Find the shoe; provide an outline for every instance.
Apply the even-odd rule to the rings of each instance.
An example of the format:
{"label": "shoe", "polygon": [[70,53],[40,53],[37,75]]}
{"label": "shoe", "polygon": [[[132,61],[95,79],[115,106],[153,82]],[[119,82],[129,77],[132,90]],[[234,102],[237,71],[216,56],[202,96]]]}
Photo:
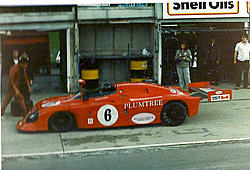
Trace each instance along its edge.
{"label": "shoe", "polygon": [[237,86],[236,85],[235,90],[239,90],[239,87]]}

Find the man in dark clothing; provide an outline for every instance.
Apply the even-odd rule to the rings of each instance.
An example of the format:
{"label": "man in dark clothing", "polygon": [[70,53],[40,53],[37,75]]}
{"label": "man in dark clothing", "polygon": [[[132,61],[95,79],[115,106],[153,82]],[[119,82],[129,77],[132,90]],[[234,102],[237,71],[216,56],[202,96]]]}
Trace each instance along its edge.
{"label": "man in dark clothing", "polygon": [[219,66],[221,58],[222,53],[221,48],[216,42],[215,38],[212,38],[208,47],[206,50],[205,57],[204,66],[205,64],[206,71],[209,81],[211,81],[211,84],[219,85],[218,84],[220,80],[219,67]]}
{"label": "man in dark clothing", "polygon": [[18,50],[15,50],[14,49],[12,58],[11,63],[11,67],[15,64],[19,63],[18,62],[18,54],[19,56]]}
{"label": "man in dark clothing", "polygon": [[29,94],[31,93],[30,85],[26,71],[27,65],[27,58],[21,56],[18,61],[18,64],[16,64],[10,69],[8,86],[8,90],[4,100],[3,104],[1,108],[1,114],[3,117],[6,108],[13,96],[17,102],[21,107],[23,111],[23,115],[25,115],[28,113],[27,110],[25,103],[25,99],[28,98],[29,98]]}
{"label": "man in dark clothing", "polygon": [[34,79],[33,74],[32,68],[30,64],[31,63],[30,59],[25,51],[22,55],[23,57],[27,59],[28,63],[27,66],[26,71],[29,81],[29,82],[32,87],[33,81],[33,77]]}
{"label": "man in dark clothing", "polygon": [[[33,74],[32,69],[30,65],[30,60],[26,52],[25,52],[21,55],[29,61],[28,63],[28,67],[27,65],[26,72],[31,86],[33,83]],[[13,53],[12,59],[10,63],[10,68],[14,66],[16,64],[18,64],[18,60],[19,50],[14,50]]]}

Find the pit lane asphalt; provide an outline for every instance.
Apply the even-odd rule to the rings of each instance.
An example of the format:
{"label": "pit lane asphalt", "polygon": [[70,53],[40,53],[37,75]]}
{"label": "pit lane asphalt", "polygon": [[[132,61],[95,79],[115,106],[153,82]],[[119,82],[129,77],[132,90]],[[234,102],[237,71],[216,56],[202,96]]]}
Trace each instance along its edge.
{"label": "pit lane asphalt", "polygon": [[250,169],[249,155],[250,143],[243,142],[239,143],[219,143],[208,145],[201,145],[165,147],[141,148],[126,150],[96,152],[89,154],[84,153],[63,155],[52,155],[44,157],[30,158],[14,158],[3,161],[2,166],[4,170],[23,169],[21,170],[39,169],[46,170],[44,169],[63,170],[73,169],[96,170],[117,170],[140,169],[147,170],[184,169],[195,169],[199,170],[210,169],[243,169],[241,170]]}
{"label": "pit lane asphalt", "polygon": [[[167,127],[160,125],[137,127],[130,127],[114,129],[83,130],[64,133],[18,133],[15,127],[16,123],[20,118],[10,116],[10,109],[6,109],[6,116],[2,121],[2,159],[24,157],[28,157],[54,155],[62,155],[76,153],[90,153],[108,150],[114,150],[151,147],[188,145],[207,144],[209,143],[214,144],[222,142],[235,142],[250,141],[250,99],[250,89],[241,89],[239,90],[233,90],[233,101],[225,102],[207,103],[202,100],[199,110],[199,114],[194,117],[187,119],[181,126],[173,127]],[[50,96],[61,95],[58,93],[52,93],[48,94],[35,94],[31,96],[34,101],[37,101]],[[222,89],[232,88],[234,85],[223,85]]]}

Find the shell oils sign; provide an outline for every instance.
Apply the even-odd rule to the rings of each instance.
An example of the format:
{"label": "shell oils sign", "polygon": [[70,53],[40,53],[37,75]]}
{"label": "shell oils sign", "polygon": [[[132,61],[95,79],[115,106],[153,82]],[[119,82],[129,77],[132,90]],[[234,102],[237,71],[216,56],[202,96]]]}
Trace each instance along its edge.
{"label": "shell oils sign", "polygon": [[249,13],[248,15],[249,9],[249,1],[245,1],[243,0],[239,1],[231,0],[205,0],[195,1],[193,0],[189,1],[173,0],[163,4],[163,19],[173,19],[194,18],[201,18],[230,17],[249,17]]}
{"label": "shell oils sign", "polygon": [[247,1],[247,13],[250,14],[250,1]]}

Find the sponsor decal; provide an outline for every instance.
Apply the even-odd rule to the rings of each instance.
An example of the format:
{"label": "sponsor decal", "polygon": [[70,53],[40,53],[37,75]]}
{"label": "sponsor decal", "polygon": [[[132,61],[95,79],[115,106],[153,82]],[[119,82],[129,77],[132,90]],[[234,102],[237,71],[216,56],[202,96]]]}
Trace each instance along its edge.
{"label": "sponsor decal", "polygon": [[224,93],[222,91],[218,91],[214,93],[218,95]]}
{"label": "sponsor decal", "polygon": [[138,124],[147,124],[153,122],[155,119],[155,115],[151,113],[141,113],[134,115],[131,120],[135,123]]}
{"label": "sponsor decal", "polygon": [[56,101],[58,102],[50,102],[42,104],[41,107],[48,107],[60,105],[60,101]]}
{"label": "sponsor decal", "polygon": [[118,112],[116,108],[112,105],[103,105],[103,107],[102,105],[98,111],[97,116],[98,120],[102,125],[106,126],[110,126],[114,124],[118,119]]}
{"label": "sponsor decal", "polygon": [[93,124],[93,118],[88,118],[88,124]]}
{"label": "sponsor decal", "polygon": [[215,89],[211,88],[199,88],[200,90],[207,93],[213,91],[215,91]]}
{"label": "sponsor decal", "polygon": [[184,93],[176,89],[170,88],[170,93],[176,94],[179,95],[184,95]]}
{"label": "sponsor decal", "polygon": [[230,100],[230,94],[225,94],[223,95],[212,95],[211,97],[211,101],[225,101]]}
{"label": "sponsor decal", "polygon": [[162,96],[158,96],[154,97],[144,98],[130,99],[130,101],[134,101],[147,100],[159,98],[162,98]]}
{"label": "sponsor decal", "polygon": [[95,99],[95,101],[104,100],[104,99],[108,99],[108,96],[104,97],[103,97]]}
{"label": "sponsor decal", "polygon": [[150,101],[135,102],[129,103],[124,104],[124,109],[128,109],[143,108],[147,107],[162,106],[163,104],[163,100],[152,100]]}
{"label": "sponsor decal", "polygon": [[248,0],[247,2],[247,13],[250,14],[250,8],[249,10],[250,4],[250,2]]}

